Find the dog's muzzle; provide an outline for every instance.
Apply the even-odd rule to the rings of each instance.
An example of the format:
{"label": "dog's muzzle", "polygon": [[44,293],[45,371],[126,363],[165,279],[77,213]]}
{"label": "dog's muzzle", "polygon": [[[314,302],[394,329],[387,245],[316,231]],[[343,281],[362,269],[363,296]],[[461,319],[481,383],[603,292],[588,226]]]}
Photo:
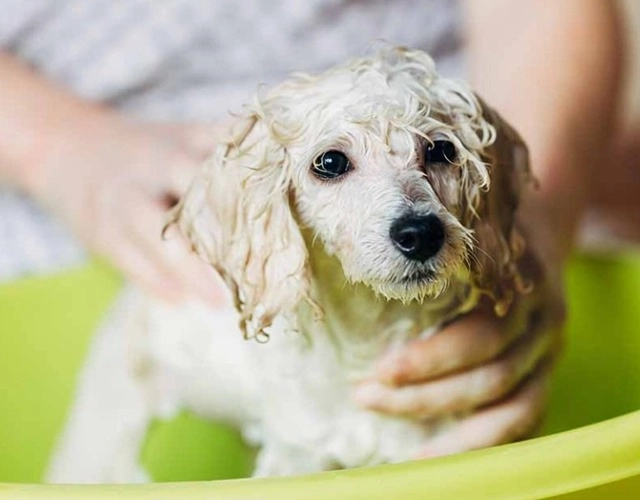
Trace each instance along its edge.
{"label": "dog's muzzle", "polygon": [[445,229],[441,220],[435,215],[431,214],[423,215],[409,214],[398,218],[391,226],[389,235],[395,247],[407,258],[415,261],[424,262],[436,255],[444,245],[445,239]]}

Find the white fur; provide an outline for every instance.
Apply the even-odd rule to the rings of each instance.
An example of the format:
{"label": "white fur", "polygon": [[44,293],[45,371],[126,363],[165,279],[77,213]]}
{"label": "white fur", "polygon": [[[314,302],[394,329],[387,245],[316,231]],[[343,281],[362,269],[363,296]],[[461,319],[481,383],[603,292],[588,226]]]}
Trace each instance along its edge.
{"label": "white fur", "polygon": [[[497,134],[476,97],[463,83],[439,78],[431,60],[424,53],[392,48],[372,57],[356,60],[319,75],[298,75],[255,100],[209,161],[171,217],[192,242],[196,251],[216,269],[232,291],[233,304],[225,311],[213,311],[194,304],[171,308],[130,290],[93,346],[75,406],[48,476],[53,481],[105,482],[138,480],[144,477],[135,463],[148,421],[186,407],[206,417],[226,421],[238,427],[251,442],[260,446],[255,475],[284,475],[401,461],[413,458],[425,439],[448,421],[426,423],[388,417],[356,407],[350,395],[353,382],[372,374],[373,365],[382,353],[414,338],[433,334],[442,323],[473,307],[482,292],[496,297],[474,281],[475,264],[495,247],[502,252],[489,258],[502,275],[515,272],[512,262],[517,256],[510,223],[506,230],[492,223],[496,204],[487,203],[493,168],[485,163]],[[435,257],[422,264],[408,259],[395,248],[389,238],[390,223],[407,212],[438,215],[446,229],[446,244]],[[354,166],[344,177],[326,182],[313,176],[310,166],[326,150],[341,150]],[[421,154],[427,142],[442,139],[452,141],[458,150],[457,164],[425,169]],[[489,226],[481,234],[474,231],[479,222]],[[433,278],[410,280],[411,276],[428,273]],[[108,379],[114,384],[110,392],[101,389]],[[488,233],[486,249],[477,239]],[[110,452],[95,451],[107,441]],[[109,419],[99,418],[108,409]],[[515,191],[522,181],[514,180]]]}

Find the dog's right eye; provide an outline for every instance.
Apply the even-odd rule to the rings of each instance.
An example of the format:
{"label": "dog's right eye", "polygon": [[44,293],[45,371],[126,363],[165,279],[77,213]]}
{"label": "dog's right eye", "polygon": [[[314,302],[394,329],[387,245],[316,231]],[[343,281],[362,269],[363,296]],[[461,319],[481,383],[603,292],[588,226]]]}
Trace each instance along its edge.
{"label": "dog's right eye", "polygon": [[452,142],[444,140],[436,140],[427,144],[424,153],[425,164],[437,163],[450,164],[455,163],[457,156],[456,148]]}
{"label": "dog's right eye", "polygon": [[321,154],[313,161],[312,168],[313,173],[319,178],[324,179],[334,179],[348,172],[351,168],[351,163],[345,154],[339,151],[331,150]]}

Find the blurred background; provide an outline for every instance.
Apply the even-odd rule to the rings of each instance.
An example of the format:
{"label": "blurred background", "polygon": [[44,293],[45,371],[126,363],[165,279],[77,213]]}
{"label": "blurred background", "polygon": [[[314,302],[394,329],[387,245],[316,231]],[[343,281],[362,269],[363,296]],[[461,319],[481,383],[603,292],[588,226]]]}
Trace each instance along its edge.
{"label": "blurred background", "polygon": [[[101,260],[90,260],[87,266],[57,276],[11,280],[0,286],[0,476],[0,481],[39,482],[73,396],[74,378],[79,369],[93,332],[123,283],[119,274]],[[640,354],[639,316],[640,291],[640,257],[632,251],[621,257],[599,256],[579,256],[573,260],[568,271],[570,309],[568,350],[558,372],[551,413],[544,432],[557,433],[640,409],[640,375],[637,361]],[[88,122],[101,136],[101,155],[116,163],[124,161],[119,150],[125,137],[136,141],[130,152],[135,164],[167,162],[180,167],[166,181],[168,186],[152,186],[173,193],[182,190],[203,157],[210,152],[212,130],[205,125],[188,121],[208,114],[207,107],[174,105],[169,98],[165,108],[154,109],[148,99],[131,100],[132,110],[155,119],[177,111],[186,124],[178,128],[166,123],[145,131],[98,112],[101,118]],[[201,479],[244,476],[250,468],[250,455],[233,432],[184,414],[171,423],[156,423],[144,451],[144,462],[158,480]],[[221,298],[213,291],[218,285],[208,269],[196,263],[171,278],[171,283],[157,281],[156,269],[147,269],[146,261],[134,253],[116,254],[116,262],[151,290],[165,290],[169,300],[187,290],[195,290],[203,299],[214,303]],[[623,131],[640,131],[640,1],[620,0],[628,56],[621,118]],[[143,214],[149,206],[126,187],[143,179],[156,178],[143,170],[138,178],[127,178],[109,206],[126,221],[136,205]],[[159,234],[161,222],[150,209],[149,218],[143,221],[147,232],[128,235],[121,240],[146,243]],[[172,263],[184,261],[185,251],[179,243],[155,264],[170,276]],[[85,253],[80,246],[72,242],[58,247],[61,262],[73,262]],[[26,237],[22,249],[31,253],[35,262],[45,261],[41,240]],[[0,197],[0,209],[12,206],[22,218],[30,219],[35,209],[29,204],[16,209],[11,196]],[[66,221],[69,227],[98,227],[61,210],[55,214]],[[54,191],[48,202],[52,206],[82,207],[82,201],[59,204],[65,191]],[[0,220],[0,245],[10,246],[11,222]],[[92,231],[85,231],[85,242],[111,253],[110,241],[95,241]],[[57,223],[47,227],[45,234],[55,240],[70,230]],[[248,81],[233,90],[236,99],[244,99],[253,83]],[[77,170],[81,179],[84,164],[95,159],[96,152],[88,149]],[[152,209],[165,210],[176,200],[166,196]],[[180,86],[173,80],[160,90],[168,95]],[[139,155],[139,151],[150,151],[162,143],[160,156]],[[444,50],[444,64],[453,67],[458,61]],[[155,81],[144,81],[132,91],[141,93]],[[32,103],[36,112],[46,115],[47,105]],[[122,135],[113,137],[103,133],[113,125]],[[182,96],[194,103],[200,90],[192,89],[194,94]],[[180,456],[180,460],[167,463],[165,456]],[[210,106],[221,105],[213,95]],[[443,26],[447,26],[447,17],[443,15]],[[57,158],[65,158],[65,150]]]}

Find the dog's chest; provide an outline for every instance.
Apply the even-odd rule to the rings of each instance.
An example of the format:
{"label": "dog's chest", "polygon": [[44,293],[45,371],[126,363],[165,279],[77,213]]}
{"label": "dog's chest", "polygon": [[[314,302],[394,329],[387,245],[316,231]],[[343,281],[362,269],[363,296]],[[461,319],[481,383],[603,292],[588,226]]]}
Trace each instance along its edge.
{"label": "dog's chest", "polygon": [[[271,329],[270,341],[265,344],[242,340],[235,313],[182,311],[170,322],[164,311],[153,323],[151,339],[160,365],[169,367],[170,376],[178,374],[182,403],[204,416],[224,419],[239,426],[250,442],[261,447],[256,471],[256,475],[287,475],[331,469],[404,461],[415,457],[421,445],[436,428],[406,419],[392,418],[357,407],[352,394],[355,383],[372,375],[376,363],[384,352],[420,336],[430,335],[446,318],[442,307],[416,304],[409,306],[354,295],[343,303],[352,306],[327,309],[322,320],[314,319],[310,310],[301,309],[296,331],[285,318],[277,318]],[[189,362],[173,359],[180,353],[187,355]]]}
{"label": "dog's chest", "polygon": [[265,345],[250,346],[251,365],[262,373],[256,392],[260,418],[245,428],[248,437],[263,447],[258,463],[257,475],[284,475],[336,468],[359,466],[401,461],[415,457],[421,444],[434,429],[406,419],[391,418],[357,407],[352,394],[354,383],[370,375],[381,354],[395,343],[404,343],[410,338],[432,333],[435,319],[418,313],[397,315],[388,310],[389,318],[370,309],[378,323],[378,329],[372,328],[361,317],[358,323],[369,331],[358,331],[355,323],[349,331],[342,330],[346,325],[335,319],[309,323],[306,333],[280,331]]}

